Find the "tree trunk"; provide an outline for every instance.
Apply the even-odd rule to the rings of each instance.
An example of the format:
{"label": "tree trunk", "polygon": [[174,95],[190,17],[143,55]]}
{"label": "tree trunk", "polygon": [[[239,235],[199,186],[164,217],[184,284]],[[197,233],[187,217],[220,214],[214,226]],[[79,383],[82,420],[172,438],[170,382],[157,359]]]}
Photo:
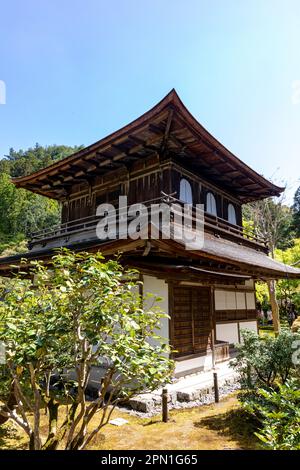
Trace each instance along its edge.
{"label": "tree trunk", "polygon": [[270,300],[272,311],[273,320],[274,332],[277,337],[280,332],[280,323],[279,312],[279,308],[276,297],[276,281],[274,280],[269,280],[267,281],[269,292]]}
{"label": "tree trunk", "polygon": [[57,425],[58,415],[59,403],[54,403],[54,399],[50,399],[48,403],[47,404],[47,408],[49,412],[49,431],[47,439],[43,447],[43,450],[56,450],[58,445],[59,441],[57,434]]}

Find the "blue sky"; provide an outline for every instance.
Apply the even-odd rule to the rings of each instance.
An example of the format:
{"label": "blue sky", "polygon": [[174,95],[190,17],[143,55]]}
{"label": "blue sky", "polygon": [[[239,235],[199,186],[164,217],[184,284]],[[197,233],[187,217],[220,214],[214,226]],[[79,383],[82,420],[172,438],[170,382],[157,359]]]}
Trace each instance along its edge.
{"label": "blue sky", "polygon": [[43,145],[56,144],[89,144],[126,124],[150,108],[174,86],[185,104],[198,120],[228,148],[257,171],[279,183],[288,183],[288,202],[299,184],[300,122],[300,2],[296,0],[251,0],[247,2],[239,0],[84,0],[53,0],[47,2],[38,0],[0,2],[0,79],[6,83],[6,105],[0,105],[0,158],[12,147],[16,149],[32,146],[37,142]]}

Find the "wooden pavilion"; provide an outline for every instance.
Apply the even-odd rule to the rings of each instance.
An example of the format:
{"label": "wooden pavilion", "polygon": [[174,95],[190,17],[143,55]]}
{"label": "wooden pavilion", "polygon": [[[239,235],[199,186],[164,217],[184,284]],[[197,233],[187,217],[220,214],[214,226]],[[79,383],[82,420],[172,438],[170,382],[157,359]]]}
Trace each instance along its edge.
{"label": "wooden pavilion", "polygon": [[[158,294],[164,299],[161,305],[171,319],[162,321],[161,332],[175,349],[177,361],[192,359],[199,369],[210,367],[213,360],[227,359],[230,346],[240,341],[241,328],[257,330],[255,280],[263,280],[269,282],[275,326],[278,316],[274,287],[274,280],[300,278],[300,269],[284,265],[270,258],[266,242],[242,227],[242,204],[281,194],[283,189],[268,181],[236,157],[201,126],[182,103],[174,89],[163,100],[136,120],[110,135],[68,157],[30,175],[13,179],[15,186],[55,199],[62,204],[61,224],[32,234],[29,245],[29,252],[21,256],[29,259],[41,259],[48,263],[56,247],[66,246],[74,250],[101,251],[107,258],[121,251],[123,264],[138,268],[143,279],[143,291]],[[189,204],[192,208],[198,204],[204,204],[204,244],[200,250],[187,250],[184,244],[172,237],[126,239],[119,237],[113,240],[98,240],[96,229],[99,218],[96,213],[97,207],[104,203],[118,204],[118,197],[127,195],[128,204],[143,203],[147,206],[154,202]],[[10,275],[12,267],[20,261],[20,255],[0,259],[0,273]]]}

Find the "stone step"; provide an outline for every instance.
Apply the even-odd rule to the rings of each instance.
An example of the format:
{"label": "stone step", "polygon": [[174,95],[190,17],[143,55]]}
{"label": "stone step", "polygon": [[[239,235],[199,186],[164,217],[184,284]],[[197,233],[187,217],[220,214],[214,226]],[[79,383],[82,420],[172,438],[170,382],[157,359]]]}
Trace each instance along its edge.
{"label": "stone step", "polygon": [[[204,399],[214,393],[212,374],[210,379],[206,378],[207,374],[201,373],[187,379],[181,379],[172,384],[168,387],[168,394],[170,407],[181,404],[201,401],[205,404],[206,400]],[[152,393],[147,393],[138,395],[131,399],[128,404],[130,408],[136,411],[144,413],[153,413],[156,409],[159,413],[161,406],[161,390],[158,390]],[[225,387],[235,383],[237,379],[237,374],[230,372],[232,373],[222,373],[218,378],[219,388]]]}

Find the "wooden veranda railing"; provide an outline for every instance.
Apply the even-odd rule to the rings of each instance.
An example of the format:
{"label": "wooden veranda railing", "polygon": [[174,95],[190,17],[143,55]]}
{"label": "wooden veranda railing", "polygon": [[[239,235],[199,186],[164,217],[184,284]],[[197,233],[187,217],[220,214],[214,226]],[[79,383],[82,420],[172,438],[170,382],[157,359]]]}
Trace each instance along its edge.
{"label": "wooden veranda railing", "polygon": [[[72,220],[43,229],[29,234],[30,244],[42,243],[46,243],[50,240],[78,233],[91,231],[94,230],[101,217],[94,214],[94,215]],[[236,241],[247,241],[265,248],[267,247],[267,241],[256,234],[255,230],[247,229],[241,226],[232,224],[226,220],[208,213],[204,211],[204,230]],[[139,202],[148,208],[154,204],[158,205],[162,203],[169,205],[172,213],[172,204],[183,206],[184,203],[172,196],[162,194],[162,197],[147,201]],[[115,213],[117,218],[125,214],[124,209],[116,208]],[[196,216],[196,206],[191,206],[192,219],[194,220]],[[132,219],[128,216],[128,220]]]}

